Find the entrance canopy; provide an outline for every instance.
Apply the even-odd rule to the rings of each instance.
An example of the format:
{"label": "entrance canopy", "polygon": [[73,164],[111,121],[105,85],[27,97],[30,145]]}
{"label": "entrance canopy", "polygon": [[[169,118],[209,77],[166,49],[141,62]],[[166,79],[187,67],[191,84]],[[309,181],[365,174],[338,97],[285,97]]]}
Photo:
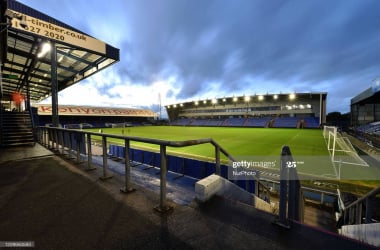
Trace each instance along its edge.
{"label": "entrance canopy", "polygon": [[1,24],[0,47],[1,79],[0,92],[2,100],[7,100],[15,91],[27,96],[28,101],[39,101],[53,95],[55,91],[60,91],[119,61],[119,50],[70,26],[14,0],[1,0]]}

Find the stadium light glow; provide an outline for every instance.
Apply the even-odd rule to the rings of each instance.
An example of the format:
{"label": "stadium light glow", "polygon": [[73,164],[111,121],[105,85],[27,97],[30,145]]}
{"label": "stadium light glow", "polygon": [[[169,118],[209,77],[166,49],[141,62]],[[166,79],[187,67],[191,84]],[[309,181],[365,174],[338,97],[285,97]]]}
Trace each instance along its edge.
{"label": "stadium light glow", "polygon": [[175,104],[172,106],[175,108],[178,106]]}
{"label": "stadium light glow", "polygon": [[233,97],[233,102],[237,102],[238,100],[238,98],[237,97]]}
{"label": "stadium light glow", "polygon": [[244,98],[245,102],[249,102],[251,99],[251,97],[249,96],[245,96]]}
{"label": "stadium light glow", "polygon": [[38,58],[41,58],[47,54],[51,49],[51,44],[48,42],[47,42],[42,45],[41,50],[37,55]]}
{"label": "stadium light glow", "polygon": [[226,98],[223,98],[223,102],[226,102]]}
{"label": "stadium light glow", "polygon": [[206,104],[207,104],[207,100],[204,100],[203,103]]}
{"label": "stadium light glow", "polygon": [[258,98],[259,102],[260,101],[264,100],[264,96],[263,95],[259,95]]}
{"label": "stadium light glow", "polygon": [[309,104],[307,104],[307,108],[309,108],[310,110],[311,106],[310,104]]}
{"label": "stadium light glow", "polygon": [[197,106],[199,103],[200,102],[196,101],[193,103]]}
{"label": "stadium light glow", "polygon": [[183,104],[181,102],[180,107],[183,107]]}
{"label": "stadium light glow", "polygon": [[216,98],[212,99],[212,104],[217,104],[218,102]]}
{"label": "stadium light glow", "polygon": [[291,93],[289,96],[290,101],[291,100],[294,100],[296,97],[295,93]]}
{"label": "stadium light glow", "polygon": [[277,94],[273,96],[273,99],[276,100],[278,99],[278,95]]}

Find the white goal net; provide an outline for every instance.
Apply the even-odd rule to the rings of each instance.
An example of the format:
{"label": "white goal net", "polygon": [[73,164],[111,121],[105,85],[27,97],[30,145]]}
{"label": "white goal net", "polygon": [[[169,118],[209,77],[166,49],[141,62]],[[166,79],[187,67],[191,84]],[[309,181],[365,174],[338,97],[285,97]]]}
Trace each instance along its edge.
{"label": "white goal net", "polygon": [[332,126],[324,126],[323,133],[324,138],[326,142],[332,161],[342,163],[354,165],[367,166],[368,168],[368,165],[358,154],[347,137],[343,137],[336,127]]}

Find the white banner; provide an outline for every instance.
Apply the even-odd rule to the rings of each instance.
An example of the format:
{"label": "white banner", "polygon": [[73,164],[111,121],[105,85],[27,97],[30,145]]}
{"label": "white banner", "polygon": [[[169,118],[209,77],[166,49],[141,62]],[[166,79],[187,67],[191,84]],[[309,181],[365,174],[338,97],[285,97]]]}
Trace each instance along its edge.
{"label": "white banner", "polygon": [[22,13],[7,9],[7,11],[13,14],[14,18],[12,19],[11,26],[13,28],[35,34],[41,36],[47,37],[49,39],[73,45],[76,47],[79,47],[98,52],[104,54],[106,53],[106,44],[103,42],[87,35],[56,25],[50,23],[27,15]]}

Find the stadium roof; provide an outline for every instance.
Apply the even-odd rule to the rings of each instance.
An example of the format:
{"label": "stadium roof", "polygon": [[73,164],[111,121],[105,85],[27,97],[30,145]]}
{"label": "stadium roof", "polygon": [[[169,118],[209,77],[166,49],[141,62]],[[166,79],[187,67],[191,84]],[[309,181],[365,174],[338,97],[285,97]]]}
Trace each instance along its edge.
{"label": "stadium roof", "polygon": [[[59,105],[58,111],[60,116],[105,116],[138,117],[142,117],[153,118],[159,116],[155,112],[145,109],[124,108],[104,107],[85,106],[63,105]],[[47,115],[52,116],[52,105],[48,104],[34,104],[32,105],[38,109],[38,115]]]}
{"label": "stadium roof", "polygon": [[55,46],[57,67],[57,73],[58,91],[62,90],[91,75],[119,61],[119,49],[113,47],[51,17],[18,2],[13,0],[1,0],[1,27],[0,42],[1,46],[0,57],[2,63],[1,68],[2,79],[1,80],[1,95],[5,97],[16,91],[26,93],[29,87],[31,101],[39,101],[51,95],[51,89],[52,76],[51,72],[52,58],[53,53],[49,51],[49,46]]}
{"label": "stadium roof", "polygon": [[375,84],[351,99],[351,105],[358,104],[370,104],[379,103],[380,97],[380,81],[379,83],[375,83]]}

